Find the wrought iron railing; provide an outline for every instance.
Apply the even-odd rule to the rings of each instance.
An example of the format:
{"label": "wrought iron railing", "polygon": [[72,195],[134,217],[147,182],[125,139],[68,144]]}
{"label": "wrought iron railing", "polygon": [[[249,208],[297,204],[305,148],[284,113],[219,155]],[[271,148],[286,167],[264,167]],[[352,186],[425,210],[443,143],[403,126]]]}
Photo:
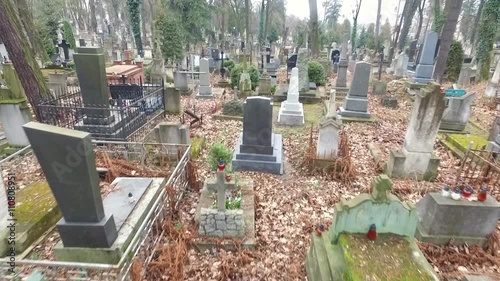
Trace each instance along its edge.
{"label": "wrought iron railing", "polygon": [[[161,190],[152,207],[145,217],[129,245],[125,250],[120,261],[116,264],[101,264],[77,262],[67,262],[47,260],[31,260],[26,258],[15,260],[15,274],[7,274],[10,267],[8,263],[8,259],[0,259],[0,280],[24,280],[37,271],[49,280],[71,280],[100,281],[131,280],[130,272],[132,266],[135,261],[140,262],[143,268],[147,268],[149,263],[154,257],[157,248],[164,234],[164,229],[163,220],[167,215],[172,201],[176,205],[178,205],[184,193],[189,186],[188,175],[187,171],[190,159],[190,151],[191,147],[179,146],[178,149],[183,152],[175,168],[166,182],[166,187]],[[101,149],[112,151],[119,150],[110,146],[111,142],[102,142],[96,141],[95,144],[99,145]],[[167,188],[173,189],[175,193],[175,199],[169,197]],[[119,147],[123,147],[127,145],[132,145],[135,143],[115,143]],[[156,144],[164,148],[165,144]]]}
{"label": "wrought iron railing", "polygon": [[86,102],[79,89],[75,87],[63,95],[55,95],[41,101],[37,107],[38,112],[42,123],[73,129],[84,131],[91,133],[94,139],[121,141],[133,140],[138,138],[134,134],[143,133],[140,129],[146,128],[148,123],[164,112],[165,105],[164,96],[164,85],[162,80],[160,84],[143,84],[141,79],[138,84],[113,84],[109,86],[110,92],[109,104],[90,104]]}

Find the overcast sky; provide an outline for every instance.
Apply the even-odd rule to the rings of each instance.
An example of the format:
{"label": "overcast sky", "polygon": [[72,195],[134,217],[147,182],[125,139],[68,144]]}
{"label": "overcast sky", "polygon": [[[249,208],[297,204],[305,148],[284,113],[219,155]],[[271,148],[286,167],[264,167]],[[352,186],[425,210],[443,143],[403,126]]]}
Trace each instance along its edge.
{"label": "overcast sky", "polygon": [[[375,22],[376,18],[378,4],[378,0],[363,0],[358,19],[358,23],[365,24]],[[308,0],[287,0],[287,14],[294,15],[300,18],[309,18],[309,7]],[[382,0],[382,8],[381,12],[382,16],[382,24],[384,23],[386,18],[388,18],[393,26],[396,18],[396,10],[400,0]],[[342,0],[341,18],[347,17],[352,23],[352,12],[357,1],[355,0]],[[324,16],[324,8],[322,4],[325,0],[317,0],[318,4],[318,15],[320,20],[322,20]],[[401,9],[405,1],[402,1]]]}

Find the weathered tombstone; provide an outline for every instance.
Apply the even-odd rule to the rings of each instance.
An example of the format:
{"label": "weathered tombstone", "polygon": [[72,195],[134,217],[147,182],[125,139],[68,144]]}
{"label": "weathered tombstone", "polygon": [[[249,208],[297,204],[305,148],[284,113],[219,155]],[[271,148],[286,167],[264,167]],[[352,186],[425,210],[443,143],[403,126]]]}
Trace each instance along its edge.
{"label": "weathered tombstone", "polygon": [[8,88],[0,88],[0,119],[8,143],[15,146],[25,146],[29,145],[28,139],[22,127],[23,125],[32,120],[32,115],[27,103],[27,99],[23,88],[16,72],[12,64],[6,62],[3,66],[3,73],[6,84]]}
{"label": "weathered tombstone", "polygon": [[457,83],[458,86],[461,87],[465,87],[471,84],[470,83],[470,82],[472,74],[472,64],[468,63],[463,63],[462,66]]}
{"label": "weathered tombstone", "polygon": [[397,77],[395,78],[399,79],[406,75],[408,63],[409,59],[407,55],[404,53],[400,53],[396,59],[396,63],[394,71],[394,75]]}
{"label": "weathered tombstone", "polygon": [[491,98],[496,97],[500,95],[500,61],[499,61],[496,66],[494,73],[488,84],[485,92],[485,96],[489,98]]}
{"label": "weathered tombstone", "polygon": [[[345,276],[362,276],[360,280],[366,276],[370,276],[371,280],[401,280],[412,279],[434,281],[439,279],[415,242],[414,236],[417,224],[417,210],[411,202],[402,202],[390,192],[394,183],[385,175],[379,175],[372,183],[372,194],[363,193],[350,200],[341,199],[336,205],[332,225],[328,228],[321,226],[311,234],[311,244],[306,257],[306,271],[308,280],[345,280]],[[358,256],[375,256],[383,254],[384,258],[365,259],[362,264],[354,258],[354,252]],[[376,229],[376,236],[375,241],[369,241],[367,235],[370,229]],[[405,266],[393,267],[396,260]],[[388,273],[382,269],[389,267],[395,269]]]}
{"label": "weathered tombstone", "polygon": [[459,97],[447,97],[448,105],[443,115],[440,126],[440,130],[462,131],[466,129],[465,128],[468,122],[472,112],[472,102],[473,104],[475,93],[469,93]]}
{"label": "weathered tombstone", "polygon": [[416,40],[414,40],[410,42],[410,45],[408,51],[409,62],[413,62],[414,61],[417,48],[417,45],[418,41]]}
{"label": "weathered tombstone", "polygon": [[180,90],[182,95],[191,95],[192,91],[192,90],[189,86],[188,82],[188,78],[189,72],[179,71],[174,71],[174,86]]}
{"label": "weathered tombstone", "polygon": [[466,243],[483,245],[487,243],[489,235],[496,230],[497,222],[500,218],[500,204],[495,200],[493,196],[488,196],[485,202],[464,200],[453,200],[452,198],[444,197],[439,193],[434,192],[426,195],[416,204],[419,217],[419,221],[415,237],[419,240],[425,242],[437,244],[448,244],[452,238],[457,245]]}
{"label": "weathered tombstone", "polygon": [[[339,134],[341,127],[341,122],[336,115],[331,116],[327,116],[320,122],[319,127],[319,132],[317,144],[316,155],[316,159],[334,159],[338,156],[339,140]],[[333,100],[335,99],[333,96]]]}
{"label": "weathered tombstone", "polygon": [[109,104],[108,83],[106,75],[106,71],[105,56],[101,48],[91,47],[79,48],[74,56],[75,66],[80,86],[82,99],[85,107],[84,111],[85,115],[82,120],[75,124],[75,129],[92,133],[94,137],[125,139],[143,125],[146,123],[146,115],[137,108],[128,108],[126,112],[121,112],[118,110],[111,110]]}
{"label": "weathered tombstone", "polygon": [[292,71],[287,96],[287,100],[282,103],[279,112],[278,119],[278,123],[285,125],[299,126],[304,125],[304,113],[303,104],[299,102],[299,68],[293,68]]}
{"label": "weathered tombstone", "polygon": [[347,74],[348,62],[347,58],[348,46],[348,35],[345,35],[343,40],[342,47],[340,54],[340,59],[338,63],[337,78],[336,77],[335,87],[336,91],[341,92],[339,91],[347,92],[348,88],[347,87]]}
{"label": "weathered tombstone", "polygon": [[33,150],[38,160],[62,213],[64,217],[56,224],[64,247],[110,248],[117,237],[117,230],[113,214],[105,214],[102,199],[100,194],[99,179],[96,169],[95,160],[90,134],[77,131],[34,122],[31,122],[23,126],[29,139]]}
{"label": "weathered tombstone", "polygon": [[433,74],[435,53],[438,40],[438,34],[435,32],[429,32],[426,36],[419,59],[417,67],[415,71],[415,74],[413,78],[413,82],[418,83],[427,83],[433,81],[432,76]]}
{"label": "weathered tombstone", "polygon": [[189,144],[191,143],[189,131],[189,127],[188,126],[173,122],[161,122],[155,127],[153,132],[154,140],[159,143],[178,144]]}
{"label": "weathered tombstone", "polygon": [[298,54],[297,57],[297,67],[299,71],[299,85],[298,85],[300,94],[301,93],[305,93],[309,92],[310,86],[308,72],[308,63],[310,59],[309,58],[308,50],[304,49],[300,49]]}
{"label": "weathered tombstone", "polygon": [[165,111],[170,114],[177,114],[181,113],[181,107],[180,90],[174,87],[167,87],[164,93]]}
{"label": "weathered tombstone", "polygon": [[489,151],[500,152],[500,116],[497,116],[492,125],[492,126],[488,140],[490,141],[488,145],[488,149]]}
{"label": "weathered tombstone", "polygon": [[210,76],[209,65],[209,61],[207,58],[203,58],[201,59],[200,60],[200,77],[198,93],[196,96],[198,98],[209,98],[207,99],[213,98],[212,87],[211,88]]}
{"label": "weathered tombstone", "polygon": [[439,164],[439,159],[433,152],[434,143],[437,136],[443,114],[446,108],[444,97],[445,93],[441,92],[440,85],[436,83],[431,83],[427,87],[422,89],[414,96],[416,97],[410,118],[409,124],[404,142],[403,149],[395,149],[390,151],[390,159],[387,168],[387,173],[390,177],[397,178],[405,178],[431,181],[436,178]]}
{"label": "weathered tombstone", "polygon": [[232,166],[234,170],[241,171],[256,171],[267,172],[277,174],[283,174],[283,150],[282,135],[272,133],[273,113],[273,107],[270,98],[262,97],[248,97],[245,102],[244,108],[243,131],[237,143],[232,161]]}
{"label": "weathered tombstone", "polygon": [[67,80],[68,74],[64,73],[59,73],[55,72],[53,73],[49,73],[48,75],[49,79],[49,83],[54,83],[52,84],[57,85],[57,90],[56,92],[57,96],[63,96],[67,95]]}
{"label": "weathered tombstone", "polygon": [[268,71],[264,70],[259,79],[259,95],[271,95],[271,76],[266,72]]}
{"label": "weathered tombstone", "polygon": [[356,62],[356,68],[351,85],[343,107],[340,108],[340,114],[342,118],[347,117],[351,117],[368,119],[371,118],[371,114],[368,111],[368,99],[367,97],[369,84],[369,80],[371,72],[371,64],[364,62]]}

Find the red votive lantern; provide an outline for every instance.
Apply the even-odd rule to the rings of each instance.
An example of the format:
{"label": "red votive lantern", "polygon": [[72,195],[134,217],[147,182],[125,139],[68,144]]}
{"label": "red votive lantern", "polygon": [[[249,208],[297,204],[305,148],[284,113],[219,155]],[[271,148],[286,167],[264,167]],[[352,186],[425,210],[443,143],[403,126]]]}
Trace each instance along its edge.
{"label": "red votive lantern", "polygon": [[225,164],[223,160],[221,159],[219,162],[218,167],[218,171],[224,171],[225,169]]}
{"label": "red votive lantern", "polygon": [[482,202],[486,201],[487,197],[487,189],[484,185],[480,190],[477,199],[478,197],[478,201]]}
{"label": "red votive lantern", "polygon": [[376,226],[375,224],[372,224],[369,229],[368,233],[367,234],[367,238],[372,241],[376,240],[377,237]]}
{"label": "red votive lantern", "polygon": [[471,196],[472,192],[472,188],[469,186],[468,186],[464,188],[462,194],[464,198],[469,198]]}

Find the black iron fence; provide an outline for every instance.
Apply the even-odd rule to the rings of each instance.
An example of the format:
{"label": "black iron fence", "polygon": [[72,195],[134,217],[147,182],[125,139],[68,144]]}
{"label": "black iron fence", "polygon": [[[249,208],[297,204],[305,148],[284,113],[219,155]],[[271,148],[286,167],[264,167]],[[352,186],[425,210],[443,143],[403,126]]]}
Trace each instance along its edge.
{"label": "black iron fence", "polygon": [[83,97],[79,87],[69,87],[64,94],[52,93],[51,97],[42,100],[37,107],[41,122],[61,127],[84,131],[91,133],[94,139],[125,141],[136,140],[135,135],[145,135],[141,131],[149,128],[148,123],[164,112],[165,105],[164,96],[164,80],[156,84],[143,84],[142,79],[134,83],[122,83],[118,79],[116,84],[112,82],[108,87],[108,103],[90,103],[94,101],[107,99],[100,97]]}

